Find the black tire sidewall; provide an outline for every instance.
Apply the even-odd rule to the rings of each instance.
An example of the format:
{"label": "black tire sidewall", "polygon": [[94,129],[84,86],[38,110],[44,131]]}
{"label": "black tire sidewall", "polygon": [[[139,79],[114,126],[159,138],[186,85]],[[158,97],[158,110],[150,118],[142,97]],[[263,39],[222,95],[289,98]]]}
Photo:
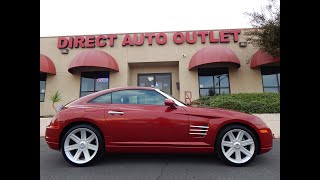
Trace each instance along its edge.
{"label": "black tire sidewall", "polygon": [[[225,163],[232,166],[237,166],[237,167],[241,166],[245,166],[247,165],[254,160],[257,154],[259,146],[258,143],[256,135],[249,129],[246,127],[242,125],[229,125],[220,130],[219,134],[217,135],[217,139],[215,145],[215,151],[217,154],[218,158],[222,160]],[[237,163],[232,162],[225,157],[221,148],[221,144],[223,136],[228,132],[234,129],[241,129],[245,131],[249,134],[250,134],[254,141],[255,145],[255,150],[253,155],[251,158],[251,159],[244,163],[239,164]]]}
{"label": "black tire sidewall", "polygon": [[[94,127],[90,125],[86,124],[81,124],[72,127],[65,133],[61,142],[61,151],[64,158],[68,163],[74,166],[81,167],[91,165],[96,161],[103,155],[104,149],[104,141],[100,132]],[[65,152],[64,149],[64,144],[67,137],[70,133],[76,129],[80,129],[78,128],[86,128],[94,132],[97,137],[99,142],[97,143],[99,144],[98,151],[93,159],[92,159],[88,162],[82,164],[78,164],[73,162],[67,157]]]}

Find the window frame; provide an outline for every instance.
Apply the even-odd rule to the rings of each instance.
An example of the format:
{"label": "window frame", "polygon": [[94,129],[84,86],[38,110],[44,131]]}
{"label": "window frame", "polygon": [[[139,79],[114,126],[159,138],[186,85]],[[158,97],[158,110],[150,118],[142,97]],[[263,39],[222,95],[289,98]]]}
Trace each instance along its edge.
{"label": "window frame", "polygon": [[[144,86],[139,86],[139,77],[142,76],[153,76],[154,80],[154,87],[152,88],[157,88],[155,87],[156,77],[158,75],[169,75],[170,79],[170,94],[168,95],[172,95],[172,73],[139,73],[137,77],[137,86],[142,87],[146,87]],[[161,91],[163,91],[162,89]]]}
{"label": "window frame", "polygon": [[[85,97],[80,95],[82,94],[80,93],[85,92],[92,92],[89,94],[94,93],[99,91],[97,91],[96,90],[96,81],[94,84],[94,91],[82,91],[82,73],[88,73],[88,72],[81,72],[80,75],[80,88],[79,97]],[[109,73],[108,74],[108,84],[107,89],[109,89],[110,79],[110,71],[93,71],[89,72],[89,73],[105,72]],[[98,78],[95,78],[95,82],[96,80]],[[104,90],[106,90],[105,88]],[[102,90],[98,90],[100,91]]]}
{"label": "window frame", "polygon": [[277,88],[278,90],[277,94],[278,93],[280,93],[280,87],[279,76],[278,76],[280,73],[280,69],[278,73],[276,73],[271,75],[275,75],[276,76],[277,86],[265,86],[264,83],[263,78],[264,74],[262,72],[262,68],[271,68],[274,66],[262,66],[260,69],[261,74],[261,78],[263,91],[264,93],[268,93],[270,92],[265,92],[265,88],[275,88],[273,89]]}
{"label": "window frame", "polygon": [[[43,77],[44,75],[45,77],[44,83],[45,81],[44,86],[45,92],[43,93],[40,92],[40,96],[42,93],[44,96],[43,101],[41,101],[41,98],[40,101],[41,102],[44,102],[45,100],[46,86],[47,74],[45,73],[43,73]],[[40,75],[40,79],[41,79],[41,73]],[[40,80],[40,81],[41,81],[42,80]]]}
{"label": "window frame", "polygon": [[[213,80],[213,87],[211,88],[200,88],[200,75],[201,77],[199,70],[204,69],[212,69],[219,68],[223,69],[221,68],[225,68],[227,69],[228,81],[228,87],[223,87],[221,88],[219,84],[219,93],[221,89],[229,89],[229,94],[231,94],[230,78],[229,72],[229,68],[227,67],[215,67],[213,68],[198,68],[198,79],[199,97],[203,97],[200,92],[201,92],[201,89],[213,89],[215,93],[215,91],[216,87],[214,81],[215,77],[214,79],[215,75],[213,75],[213,72],[210,76],[214,77],[212,78]],[[220,95],[221,93],[217,94],[213,95],[215,96],[216,95]]]}

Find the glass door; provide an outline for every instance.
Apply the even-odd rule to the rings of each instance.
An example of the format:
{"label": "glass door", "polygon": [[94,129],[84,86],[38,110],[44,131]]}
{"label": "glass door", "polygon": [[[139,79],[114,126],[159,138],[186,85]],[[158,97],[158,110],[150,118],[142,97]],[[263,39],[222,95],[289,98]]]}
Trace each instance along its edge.
{"label": "glass door", "polygon": [[145,87],[153,87],[161,90],[166,93],[171,95],[172,93],[172,84],[171,73],[154,73],[152,74],[138,74],[138,86]]}

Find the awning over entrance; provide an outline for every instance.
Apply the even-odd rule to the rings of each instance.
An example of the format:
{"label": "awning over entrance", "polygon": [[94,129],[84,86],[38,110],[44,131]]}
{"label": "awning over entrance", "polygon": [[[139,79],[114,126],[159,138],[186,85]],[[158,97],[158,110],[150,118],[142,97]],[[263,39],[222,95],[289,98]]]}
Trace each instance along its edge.
{"label": "awning over entrance", "polygon": [[40,72],[42,73],[46,73],[55,75],[56,74],[56,70],[54,65],[51,59],[48,57],[42,54],[40,54]]}
{"label": "awning over entrance", "polygon": [[253,68],[258,67],[263,65],[267,65],[280,62],[280,57],[274,57],[271,55],[261,50],[259,50],[252,56],[251,63],[250,67]]}
{"label": "awning over entrance", "polygon": [[213,45],[201,49],[194,54],[191,59],[189,63],[189,68],[187,69],[191,70],[202,65],[215,64],[219,64],[228,66],[229,65],[233,65],[237,67],[240,67],[240,62],[238,58],[234,52],[224,46],[220,45]]}
{"label": "awning over entrance", "polygon": [[69,65],[68,71],[71,73],[78,72],[88,71],[99,70],[99,71],[104,70],[110,70],[119,72],[119,68],[117,63],[113,57],[107,53],[99,50],[92,50],[88,51],[85,51],[80,53],[76,56],[73,59]]}

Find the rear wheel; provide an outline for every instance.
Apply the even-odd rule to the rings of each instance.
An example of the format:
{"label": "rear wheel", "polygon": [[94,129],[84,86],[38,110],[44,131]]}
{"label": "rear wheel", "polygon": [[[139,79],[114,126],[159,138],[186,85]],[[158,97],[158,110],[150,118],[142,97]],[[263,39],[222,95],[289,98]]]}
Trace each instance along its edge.
{"label": "rear wheel", "polygon": [[216,143],[215,147],[218,157],[226,163],[233,166],[243,166],[249,164],[255,157],[257,153],[258,147],[257,139],[251,130],[244,126],[240,125],[231,125],[222,129],[218,134]]}
{"label": "rear wheel", "polygon": [[72,165],[77,166],[86,166],[92,163],[98,159],[103,154],[104,146],[103,138],[97,129],[89,125],[85,124],[80,124],[82,125],[77,125],[69,129],[64,136],[61,143],[62,147],[62,153],[66,161]]}

